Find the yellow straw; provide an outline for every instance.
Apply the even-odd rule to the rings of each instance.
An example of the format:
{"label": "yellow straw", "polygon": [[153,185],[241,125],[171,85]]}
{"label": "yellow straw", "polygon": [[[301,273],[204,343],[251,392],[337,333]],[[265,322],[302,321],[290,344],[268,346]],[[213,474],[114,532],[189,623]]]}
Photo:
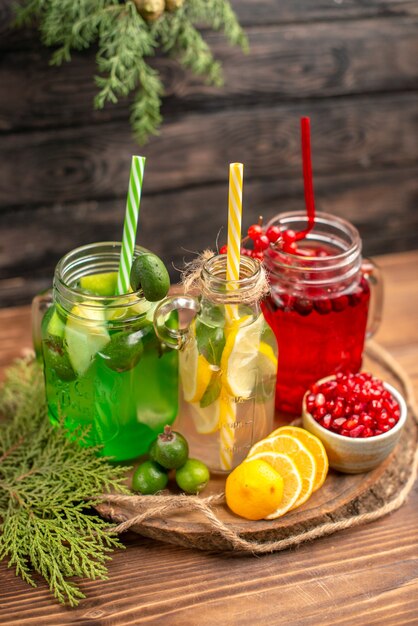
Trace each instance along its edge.
{"label": "yellow straw", "polygon": [[[227,289],[232,289],[237,288],[236,282],[239,280],[240,270],[241,229],[242,215],[243,163],[230,163],[229,175],[228,214],[227,268],[226,273],[226,281],[232,281],[232,284],[227,284]],[[232,467],[234,438],[235,440],[234,425],[236,418],[236,408],[234,402],[228,402],[226,414],[221,422],[220,433],[220,461],[222,469],[229,471]],[[236,305],[226,305],[225,310],[227,323],[230,324],[232,320],[238,317],[238,309]]]}
{"label": "yellow straw", "polygon": [[242,212],[242,198],[243,176],[243,164],[239,163],[231,163],[229,173],[228,215],[228,231],[227,254],[227,268],[226,277],[228,281],[239,281],[240,265],[241,230]]}

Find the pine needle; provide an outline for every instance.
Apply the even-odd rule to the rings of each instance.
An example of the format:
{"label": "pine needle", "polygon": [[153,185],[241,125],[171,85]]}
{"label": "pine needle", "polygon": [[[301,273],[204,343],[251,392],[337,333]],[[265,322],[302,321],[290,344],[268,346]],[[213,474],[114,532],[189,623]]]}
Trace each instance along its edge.
{"label": "pine needle", "polygon": [[90,505],[105,492],[128,493],[123,483],[127,470],[110,464],[105,458],[96,456],[97,449],[79,446],[86,434],[81,431],[70,438],[66,437],[64,429],[51,426],[48,420],[44,394],[42,368],[35,362],[25,359],[16,362],[8,369],[5,383],[0,390],[0,413],[3,417],[0,426],[0,559],[8,559],[8,567],[14,567],[17,575],[30,585],[37,586],[33,577],[34,570],[43,576],[56,599],[75,607],[85,595],[71,578],[75,576],[94,580],[107,578],[107,563],[111,551],[122,546],[116,537],[107,532],[108,524],[93,511]]}
{"label": "pine needle", "polygon": [[245,52],[249,49],[247,39],[228,0],[184,0],[184,5],[172,12],[167,11],[153,23],[142,18],[133,0],[103,0],[25,0],[16,10],[15,24],[20,26],[38,21],[42,41],[48,46],[56,47],[51,57],[51,64],[60,65],[71,60],[71,50],[84,50],[97,43],[98,50],[96,58],[98,72],[96,81],[99,91],[94,100],[95,108],[100,109],[109,103],[117,103],[120,98],[135,92],[130,119],[135,137],[140,144],[146,143],[150,136],[157,133],[162,122],[161,104],[164,88],[158,72],[149,65],[149,60],[160,49],[174,57],[194,74],[201,76],[209,83],[219,87],[223,84],[222,67],[216,59],[196,26],[206,26],[222,32],[231,44],[240,46]]}

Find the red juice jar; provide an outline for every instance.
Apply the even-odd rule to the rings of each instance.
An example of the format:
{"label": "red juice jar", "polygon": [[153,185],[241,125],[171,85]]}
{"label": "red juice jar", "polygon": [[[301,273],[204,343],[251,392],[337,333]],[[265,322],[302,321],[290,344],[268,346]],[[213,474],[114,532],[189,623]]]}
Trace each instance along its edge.
{"label": "red juice jar", "polygon": [[[271,292],[262,305],[265,317],[275,333],[279,348],[278,371],[276,391],[276,407],[279,411],[293,416],[301,414],[302,398],[309,386],[317,380],[340,371],[358,372],[361,366],[365,338],[370,336],[377,330],[381,317],[383,291],[378,269],[370,260],[363,260],[361,253],[361,240],[357,229],[347,221],[326,213],[317,213],[313,230],[302,240],[297,242],[299,254],[294,254],[272,247],[265,252],[264,261],[270,277]],[[278,225],[282,231],[290,229],[298,232],[306,229],[308,225],[306,214],[302,212],[288,212],[275,217],[267,226]]]}

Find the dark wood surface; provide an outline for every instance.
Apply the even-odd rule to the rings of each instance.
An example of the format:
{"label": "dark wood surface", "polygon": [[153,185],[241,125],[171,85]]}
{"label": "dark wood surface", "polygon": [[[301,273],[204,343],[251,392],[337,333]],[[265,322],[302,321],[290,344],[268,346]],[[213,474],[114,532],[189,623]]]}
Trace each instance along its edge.
{"label": "dark wood surface", "polygon": [[[41,581],[37,589],[30,589],[2,564],[0,568],[0,624],[26,626],[75,624],[108,626],[148,624],[178,626],[211,626],[218,623],[227,626],[255,626],[269,624],[338,626],[396,626],[417,624],[418,618],[418,528],[417,523],[418,491],[415,485],[407,503],[395,513],[370,525],[350,530],[301,546],[297,549],[260,557],[234,557],[204,553],[157,542],[130,534],[123,537],[127,550],[116,553],[110,565],[108,581],[81,583],[88,597],[75,611],[54,604],[45,585]],[[386,283],[386,298],[383,324],[376,337],[402,364],[411,377],[416,393],[418,389],[418,251],[378,258]],[[30,345],[29,311],[27,307],[6,309],[0,312],[0,365],[3,369],[26,346]]]}
{"label": "dark wood surface", "polygon": [[228,46],[220,34],[204,32],[225,70],[225,86],[221,90],[210,87],[181,69],[176,62],[159,56],[154,63],[164,76],[166,91],[163,107],[165,122],[161,133],[141,149],[133,141],[128,121],[130,102],[124,100],[99,112],[93,110],[95,60],[94,50],[75,54],[72,63],[56,68],[49,67],[49,50],[42,47],[35,29],[17,31],[9,28],[13,0],[0,1],[0,306],[28,303],[34,292],[47,286],[58,258],[72,247],[96,240],[120,238],[131,153],[143,153],[148,157],[144,188],[139,241],[146,242],[170,264],[180,265],[185,252],[214,245],[219,228],[226,222],[227,162],[241,159],[245,164],[244,201],[244,228],[262,213],[269,220],[276,212],[303,207],[298,120],[303,113],[312,117],[314,169],[318,207],[347,217],[360,227],[367,255],[418,247],[417,213],[418,119],[418,0],[262,0],[233,0],[233,4],[249,36],[252,51],[248,56]]}

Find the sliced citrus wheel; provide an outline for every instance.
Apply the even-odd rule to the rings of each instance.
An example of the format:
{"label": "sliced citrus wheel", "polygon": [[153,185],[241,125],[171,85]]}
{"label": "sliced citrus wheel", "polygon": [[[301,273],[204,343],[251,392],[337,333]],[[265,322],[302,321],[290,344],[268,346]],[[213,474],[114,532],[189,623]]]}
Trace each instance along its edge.
{"label": "sliced citrus wheel", "polygon": [[196,430],[200,434],[211,434],[219,430],[221,422],[222,416],[225,412],[225,400],[220,397],[208,406],[202,408],[199,403],[195,403],[191,404],[191,413]]}
{"label": "sliced citrus wheel", "polygon": [[95,303],[86,301],[73,307],[69,316],[65,327],[64,342],[67,348],[68,354],[71,364],[75,371],[79,376],[83,375],[90,365],[96,354],[108,344],[110,337],[105,324],[105,312],[104,308],[99,306]]}
{"label": "sliced citrus wheel", "polygon": [[303,428],[288,425],[276,429],[270,436],[270,438],[276,435],[283,434],[288,434],[297,438],[314,457],[316,461],[317,471],[314,480],[313,492],[314,492],[322,486],[326,478],[328,471],[328,459],[326,451],[320,439]]}
{"label": "sliced citrus wheel", "polygon": [[263,460],[256,460],[252,459],[242,463],[235,468],[227,478],[225,488],[225,496],[228,507],[239,516],[252,520],[259,520],[276,511],[282,500],[283,494],[283,478],[270,464]]}
{"label": "sliced citrus wheel", "polygon": [[261,441],[255,444],[250,450],[247,458],[251,458],[262,452],[274,452],[287,455],[293,460],[302,479],[302,490],[298,498],[292,507],[295,508],[304,503],[309,498],[313,491],[314,480],[316,475],[316,462],[314,457],[300,441],[296,437],[285,434],[277,434]]}
{"label": "sliced citrus wheel", "polygon": [[260,341],[260,337],[263,327],[264,319],[261,314],[254,322],[248,323],[250,316],[246,316],[231,323],[226,331],[226,341],[221,360],[221,367],[224,385],[229,394],[235,397],[244,398],[248,398],[253,394],[257,379],[257,374],[258,370],[257,365]]}
{"label": "sliced citrus wheel", "polygon": [[263,356],[270,369],[272,369],[276,373],[278,361],[273,349],[271,345],[261,340],[259,347],[259,354]]}
{"label": "sliced citrus wheel", "polygon": [[250,462],[257,459],[266,461],[280,474],[283,479],[283,494],[281,502],[274,512],[266,516],[266,519],[275,519],[283,515],[292,508],[299,497],[302,490],[302,479],[297,469],[295,462],[287,455],[274,452],[261,452],[245,460],[244,463]]}
{"label": "sliced citrus wheel", "polygon": [[203,355],[199,354],[196,339],[192,331],[186,343],[179,354],[179,361],[180,375],[182,383],[184,398],[187,402],[195,403],[200,401],[204,394],[212,378],[212,369],[210,364]]}

